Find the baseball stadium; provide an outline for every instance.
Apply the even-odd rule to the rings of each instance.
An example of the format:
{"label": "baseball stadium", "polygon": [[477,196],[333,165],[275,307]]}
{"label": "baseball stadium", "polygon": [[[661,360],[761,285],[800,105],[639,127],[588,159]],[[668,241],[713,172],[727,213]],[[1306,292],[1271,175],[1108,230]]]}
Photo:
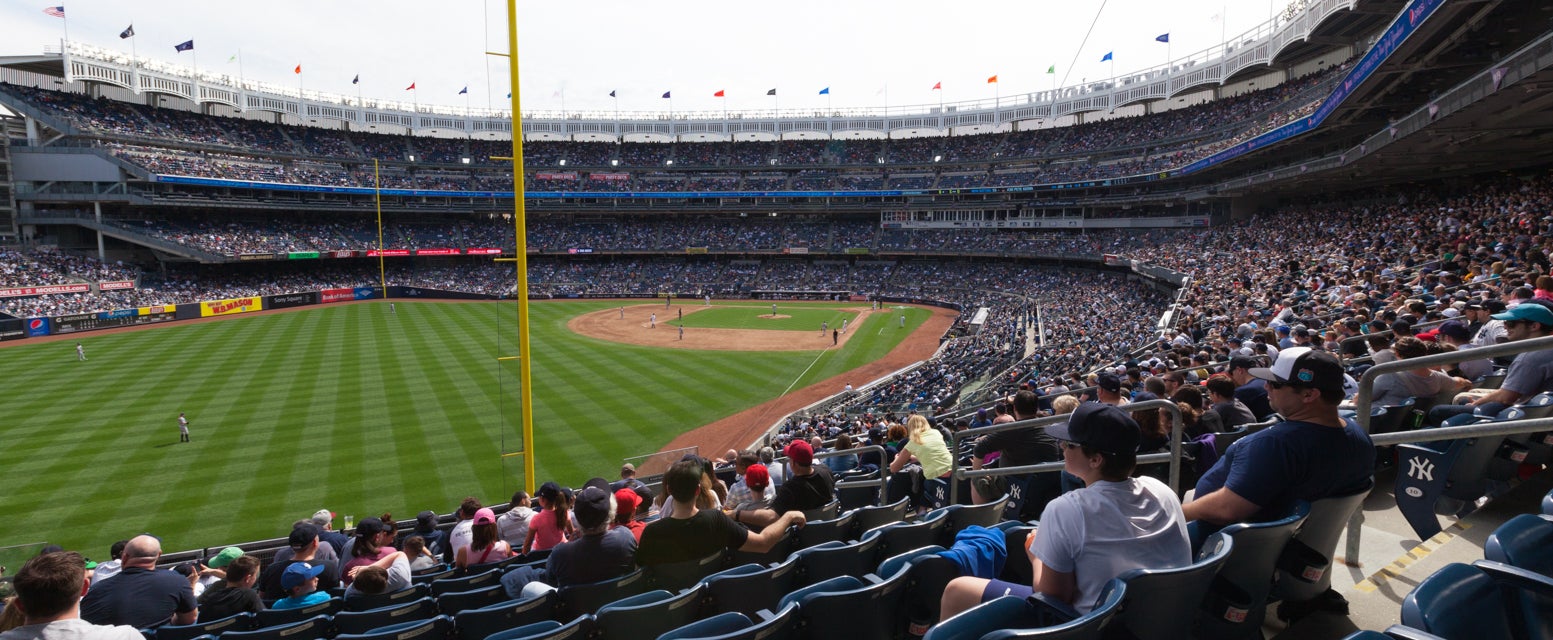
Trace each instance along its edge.
{"label": "baseball stadium", "polygon": [[[64,36],[37,48],[8,37],[0,54],[0,463],[0,640],[84,635],[98,640],[614,640],[633,637],[788,640],[1553,638],[1553,103],[1553,5],[1487,0],[1281,0],[1238,35],[1213,18],[1214,44],[1182,56],[1162,33],[1159,65],[1097,55],[1105,79],[1035,71],[1040,89],[1001,95],[1012,73],[987,77],[988,98],[912,103],[833,106],[830,84],[804,102],[772,87],[768,107],[720,108],[649,108],[537,98],[518,59],[521,7],[484,2],[487,106],[425,96],[414,81],[394,100],[308,87],[303,62],[276,84],[232,55],[227,68],[198,62],[194,40],[148,45],[151,25],[71,38],[66,7],[6,8],[0,14]],[[1089,28],[1119,28],[1101,3],[1077,3]]]}

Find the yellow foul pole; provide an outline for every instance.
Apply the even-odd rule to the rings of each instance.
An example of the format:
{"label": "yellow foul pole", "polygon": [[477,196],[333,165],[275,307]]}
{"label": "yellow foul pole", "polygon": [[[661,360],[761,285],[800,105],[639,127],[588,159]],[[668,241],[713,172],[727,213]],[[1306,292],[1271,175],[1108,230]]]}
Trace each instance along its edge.
{"label": "yellow foul pole", "polygon": [[520,413],[522,424],[524,479],[525,490],[532,496],[535,490],[535,445],[533,433],[532,388],[530,374],[531,367],[529,325],[529,302],[526,251],[525,185],[522,140],[522,132],[516,9],[516,0],[507,0],[508,54],[511,93],[510,106],[512,117],[512,158],[514,193],[515,255],[517,278],[520,385]]}

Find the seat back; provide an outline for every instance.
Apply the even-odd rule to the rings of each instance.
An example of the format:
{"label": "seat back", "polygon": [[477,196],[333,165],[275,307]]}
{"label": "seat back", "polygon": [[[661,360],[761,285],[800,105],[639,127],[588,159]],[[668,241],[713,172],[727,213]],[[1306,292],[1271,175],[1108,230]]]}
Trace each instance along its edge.
{"label": "seat back", "polygon": [[468,609],[476,609],[499,603],[510,599],[503,585],[497,584],[492,586],[453,593],[447,593],[437,598],[437,604],[443,614],[454,615]]}
{"label": "seat back", "polygon": [[[1019,627],[996,629],[982,636],[982,640],[1093,640],[1107,636],[1107,632],[1118,624],[1123,601],[1126,596],[1126,584],[1118,580],[1112,580],[1102,592],[1096,605],[1090,612],[1067,621],[1054,624],[1045,624],[1045,620],[1037,619],[1041,624]],[[1026,600],[1027,608],[1035,608],[1035,599]],[[1026,617],[1035,616],[1032,610]]]}
{"label": "seat back", "polygon": [[558,615],[560,619],[571,619],[584,615],[590,615],[604,605],[619,599],[647,592],[650,583],[644,570],[638,570],[618,578],[592,583],[562,587],[558,592]]}
{"label": "seat back", "polygon": [[439,579],[429,582],[433,596],[440,596],[446,593],[464,592],[487,587],[495,584],[499,584],[501,575],[499,570],[492,569],[477,574],[471,573],[464,577]]}
{"label": "seat back", "polygon": [[1230,538],[1215,534],[1205,544],[1198,560],[1190,565],[1172,569],[1132,569],[1117,577],[1128,585],[1122,606],[1120,623],[1138,640],[1146,640],[1196,637],[1197,617],[1186,612],[1198,612],[1219,571],[1223,567],[1235,545]]}
{"label": "seat back", "polygon": [[976,525],[988,528],[994,527],[1001,519],[1006,505],[1010,499],[1010,495],[1006,493],[997,500],[979,505],[955,505],[950,507],[945,517],[948,521],[939,535],[938,544],[948,547],[952,544],[958,532],[972,525]]}
{"label": "seat back", "polygon": [[439,615],[432,618],[405,622],[375,629],[367,633],[355,634],[343,634],[336,636],[336,640],[445,640],[451,637],[454,630],[454,623],[452,617]]}
{"label": "seat back", "polygon": [[366,611],[411,602],[433,594],[428,584],[413,584],[409,587],[393,593],[373,595],[355,595],[344,601],[343,610],[348,611]]}
{"label": "seat back", "polygon": [[847,540],[857,540],[864,534],[873,529],[889,524],[904,521],[909,499],[903,498],[894,503],[886,505],[865,507],[861,508],[854,512],[853,529],[849,534]]}
{"label": "seat back", "polygon": [[851,576],[860,578],[872,572],[877,562],[878,538],[852,543],[834,541],[795,552],[792,557],[798,565],[797,584],[806,585],[824,581],[837,576]]}
{"label": "seat back", "polygon": [[625,601],[617,601],[599,609],[595,617],[595,628],[606,640],[634,638],[654,638],[664,633],[695,621],[700,617],[700,605],[704,595],[704,586],[698,584],[677,594],[664,591],[652,592],[659,596],[648,600],[647,593]]}
{"label": "seat back", "polygon": [[796,527],[791,527],[782,533],[781,537],[775,542],[771,548],[763,552],[755,552],[736,549],[727,550],[725,554],[724,567],[732,567],[752,563],[766,565],[783,562],[787,559],[793,549]]}
{"label": "seat back", "polygon": [[869,584],[846,590],[819,590],[807,593],[797,598],[799,620],[797,632],[799,637],[814,637],[813,632],[823,630],[825,638],[846,638],[850,640],[891,640],[904,632],[907,621],[900,613],[908,580],[908,571],[901,571],[880,580],[870,575]]}
{"label": "seat back", "polygon": [[1208,601],[1215,606],[1205,607],[1202,630],[1205,637],[1212,638],[1246,637],[1254,630],[1260,629],[1266,613],[1266,602],[1271,591],[1280,555],[1310,514],[1310,504],[1299,501],[1288,516],[1274,521],[1259,523],[1239,523],[1222,528],[1218,533],[1232,541],[1232,550],[1213,585]]}
{"label": "seat back", "polygon": [[[797,620],[797,605],[792,605],[784,608],[774,615],[756,620],[749,627],[721,635],[713,636],[700,636],[704,640],[792,640]],[[683,636],[687,640],[690,636]]]}
{"label": "seat back", "polygon": [[247,631],[255,629],[255,613],[243,612],[215,620],[189,625],[163,625],[155,630],[155,640],[190,640],[201,635],[210,634],[218,635],[230,631]]}
{"label": "seat back", "polygon": [[343,609],[343,600],[339,598],[332,598],[326,602],[305,607],[292,609],[267,609],[254,614],[253,629],[261,629],[304,621],[315,616],[332,616]]}
{"label": "seat back", "polygon": [[459,640],[483,640],[488,636],[500,631],[551,619],[558,602],[557,591],[552,589],[532,597],[520,600],[508,601],[477,609],[468,609],[461,611],[454,616]]}
{"label": "seat back", "polygon": [[251,631],[229,631],[221,634],[221,640],[321,640],[335,635],[331,617],[326,615],[317,615],[305,620],[288,624],[262,628]]}
{"label": "seat back", "polygon": [[879,540],[878,552],[880,557],[888,557],[918,548],[939,544],[940,534],[949,522],[941,517],[933,520],[891,525],[877,529],[862,537],[866,539],[875,538]]}
{"label": "seat back", "polygon": [[654,565],[645,568],[652,587],[676,592],[696,584],[706,577],[726,568],[726,557],[722,549],[700,559]]}
{"label": "seat back", "polygon": [[808,522],[795,532],[793,550],[799,550],[818,545],[826,542],[846,540],[852,529],[852,525],[856,512],[851,512],[830,520]]}
{"label": "seat back", "polygon": [[379,628],[405,623],[431,619],[439,614],[437,602],[433,598],[427,597],[412,602],[361,612],[342,612],[335,615],[333,621],[338,634],[364,634]]}
{"label": "seat back", "polygon": [[708,606],[712,613],[738,612],[753,620],[758,619],[758,612],[763,609],[776,610],[781,597],[791,591],[797,584],[800,563],[794,558],[773,567],[757,567],[753,571],[741,568],[731,569],[709,577],[705,581],[710,599]]}
{"label": "seat back", "polygon": [[1465,564],[1453,563],[1444,567],[1425,579],[1404,598],[1401,611],[1401,621],[1404,625],[1450,638],[1518,638],[1512,630],[1516,625],[1506,614],[1501,590],[1492,577],[1477,568]]}
{"label": "seat back", "polygon": [[430,583],[434,581],[439,580],[456,577],[456,569],[444,566],[430,570],[413,574],[411,578],[412,583]]}
{"label": "seat back", "polygon": [[835,483],[835,490],[839,504],[839,509],[844,512],[867,506],[879,504],[879,494],[880,486],[872,483],[878,480],[879,473],[875,471],[870,473],[849,476],[844,480],[840,480]]}
{"label": "seat back", "polygon": [[1551,491],[1544,496],[1541,502],[1541,513],[1545,515],[1553,515],[1553,491]]}
{"label": "seat back", "polygon": [[564,625],[551,621],[527,625],[490,636],[485,640],[582,640],[590,637],[593,631],[593,616],[584,615],[577,617]]}
{"label": "seat back", "polygon": [[734,612],[728,612],[715,615],[680,627],[658,636],[658,640],[683,640],[721,636],[747,629],[752,626],[751,619],[743,614]]}
{"label": "seat back", "polygon": [[819,508],[806,510],[803,511],[806,521],[819,521],[830,520],[836,518],[840,511],[840,504],[838,500],[834,500],[829,503]]}
{"label": "seat back", "polygon": [[[1553,578],[1553,518],[1522,513],[1504,523],[1491,534],[1484,546],[1484,559],[1503,563]],[[161,640],[164,627],[156,636]]]}
{"label": "seat back", "polygon": [[1381,410],[1378,416],[1372,414],[1370,431],[1372,434],[1389,433],[1403,429],[1405,420],[1411,417],[1416,403],[1416,398],[1409,398],[1403,402],[1393,405],[1384,405],[1378,408]]}
{"label": "seat back", "polygon": [[1331,566],[1335,558],[1335,551],[1342,532],[1347,526],[1355,511],[1359,509],[1373,486],[1372,482],[1368,486],[1350,495],[1324,498],[1311,503],[1309,515],[1293,539],[1322,556],[1326,563],[1324,568],[1308,567],[1298,575],[1282,569],[1278,572],[1275,591],[1279,599],[1297,602],[1310,600],[1322,594],[1331,586]]}
{"label": "seat back", "polygon": [[[1427,540],[1442,531],[1435,514],[1438,503],[1445,497],[1461,500],[1475,499],[1482,494],[1486,485],[1487,468],[1503,436],[1490,436],[1428,443],[1402,444],[1396,446],[1398,466],[1395,478],[1394,494],[1399,509],[1420,540]],[[1485,416],[1461,415],[1447,420],[1444,426],[1458,426],[1486,421]]]}

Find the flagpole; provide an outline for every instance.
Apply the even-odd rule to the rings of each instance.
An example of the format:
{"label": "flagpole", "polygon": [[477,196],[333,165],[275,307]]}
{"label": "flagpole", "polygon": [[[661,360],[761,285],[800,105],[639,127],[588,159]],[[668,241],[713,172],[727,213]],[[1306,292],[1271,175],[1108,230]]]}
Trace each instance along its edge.
{"label": "flagpole", "polygon": [[69,39],[68,30],[68,13],[61,12],[61,16],[63,23],[64,39],[64,43],[62,46],[62,55],[64,52],[63,50],[68,46]]}
{"label": "flagpole", "polygon": [[132,61],[133,91],[138,95],[140,92],[140,84],[138,70],[138,51],[136,43],[136,37],[133,33],[133,17],[129,29],[132,48]]}
{"label": "flagpole", "polygon": [[[239,88],[242,89],[245,81],[244,64],[243,57],[241,53],[241,49],[239,47],[237,54],[237,60],[239,64]],[[246,104],[240,105],[240,109],[246,110]]]}
{"label": "flagpole", "polygon": [[191,47],[192,56],[193,72],[192,88],[193,98],[197,108],[200,104],[199,97],[199,84],[197,60],[197,49]]}

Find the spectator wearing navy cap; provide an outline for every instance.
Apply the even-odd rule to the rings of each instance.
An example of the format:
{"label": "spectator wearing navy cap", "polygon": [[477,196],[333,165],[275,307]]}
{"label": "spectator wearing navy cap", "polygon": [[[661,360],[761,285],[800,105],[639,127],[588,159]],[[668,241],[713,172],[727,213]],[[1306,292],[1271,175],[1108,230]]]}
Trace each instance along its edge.
{"label": "spectator wearing navy cap", "polygon": [[[1466,404],[1436,406],[1430,410],[1428,419],[1431,424],[1436,424],[1455,415],[1476,411],[1483,414],[1492,415],[1507,407],[1524,401],[1542,392],[1553,391],[1553,349],[1542,349],[1517,355],[1510,365],[1505,378],[1497,389],[1475,393]],[[1540,338],[1553,335],[1553,310],[1548,302],[1537,300],[1527,300],[1503,313],[1491,315],[1493,320],[1502,322],[1510,342]]]}
{"label": "spectator wearing navy cap", "polygon": [[1120,377],[1110,372],[1103,372],[1097,375],[1096,381],[1098,401],[1104,404],[1119,406],[1128,404],[1129,400],[1122,395],[1122,385]]}
{"label": "spectator wearing navy cap", "polygon": [[1250,373],[1252,369],[1260,366],[1260,362],[1254,357],[1246,355],[1237,355],[1232,358],[1226,371],[1236,386],[1233,396],[1251,410],[1257,421],[1262,420],[1273,413],[1265,386],[1265,381],[1257,378]]}
{"label": "spectator wearing navy cap", "polygon": [[[1471,333],[1466,325],[1458,320],[1450,320],[1439,326],[1436,331],[1436,341],[1452,347],[1459,351],[1472,348],[1471,339]],[[1462,362],[1455,364],[1462,377],[1474,380],[1493,372],[1493,363],[1486,358],[1482,358]]]}
{"label": "spectator wearing navy cap", "polygon": [[625,575],[635,569],[636,538],[628,528],[611,528],[618,506],[615,496],[605,488],[589,486],[577,492],[574,508],[580,535],[555,547],[546,561],[547,583],[557,587],[597,582]]}
{"label": "spectator wearing navy cap", "polygon": [[810,444],[798,439],[787,446],[784,452],[791,466],[791,475],[777,490],[769,508],[747,511],[735,510],[732,516],[736,522],[763,527],[775,522],[784,514],[790,511],[807,511],[821,508],[834,499],[834,478],[829,468],[822,464],[814,464],[814,452]]}
{"label": "spectator wearing navy cap", "polygon": [[287,540],[293,557],[285,561],[274,561],[261,572],[258,589],[266,598],[275,599],[285,597],[288,593],[281,580],[284,570],[292,564],[305,561],[313,566],[322,566],[327,569],[320,576],[320,586],[325,591],[339,586],[338,567],[319,560],[320,528],[308,521],[296,524]]}
{"label": "spectator wearing navy cap", "polygon": [[1122,408],[1093,402],[1080,405],[1066,423],[1048,426],[1047,432],[1062,443],[1065,471],[1083,480],[1084,487],[1053,499],[1043,513],[1039,530],[1031,532],[1023,544],[1033,572],[1033,585],[1024,585],[972,577],[958,577],[947,586],[941,600],[942,618],[947,618],[987,600],[1010,594],[1023,598],[1037,591],[1072,606],[1082,614],[1090,611],[1105,582],[1131,569],[1168,569],[1191,563],[1191,549],[1181,504],[1169,487],[1152,477],[1132,477],[1141,436],[1139,425]]}

